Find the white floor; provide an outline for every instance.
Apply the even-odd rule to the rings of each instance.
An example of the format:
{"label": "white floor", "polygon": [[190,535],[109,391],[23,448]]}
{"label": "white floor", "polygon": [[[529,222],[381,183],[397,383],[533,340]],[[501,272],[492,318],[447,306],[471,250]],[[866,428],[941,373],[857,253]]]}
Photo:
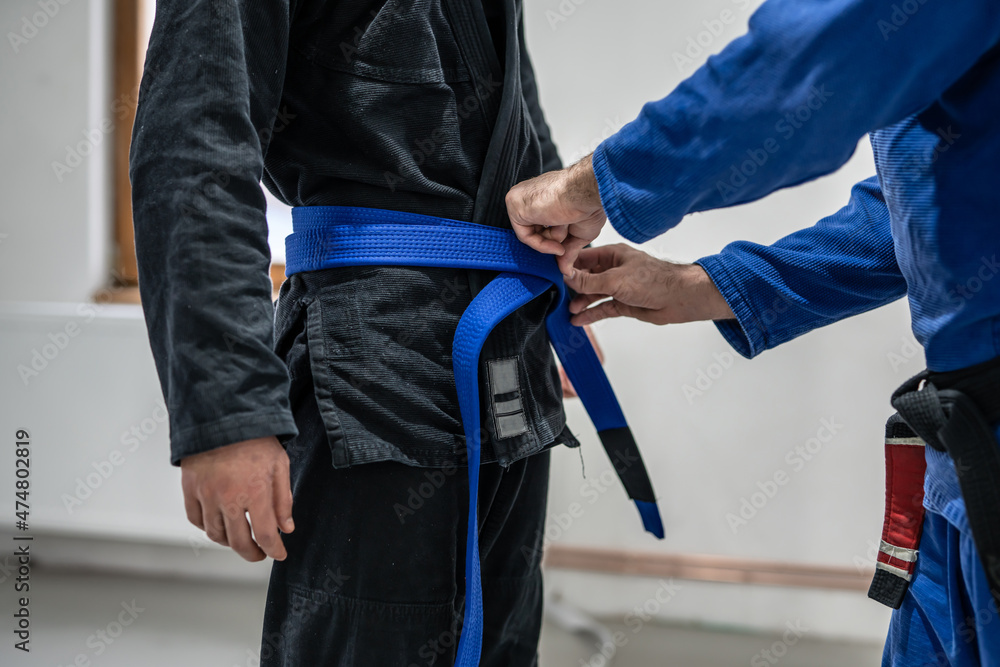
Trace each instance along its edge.
{"label": "white floor", "polygon": [[[0,652],[0,665],[39,667],[255,667],[265,589],[260,583],[204,583],[176,579],[79,571],[45,570],[40,568],[32,572],[30,655],[13,649],[14,636],[6,630]],[[599,654],[593,638],[573,636],[547,622],[543,630],[541,667],[610,667],[762,665],[780,664],[784,667],[879,666],[881,647],[837,644],[805,639],[790,647],[782,646],[776,637],[669,626],[648,626],[628,640],[611,662]],[[3,582],[0,609],[9,629],[15,602],[11,577]],[[776,646],[777,650],[767,657],[761,652]]]}

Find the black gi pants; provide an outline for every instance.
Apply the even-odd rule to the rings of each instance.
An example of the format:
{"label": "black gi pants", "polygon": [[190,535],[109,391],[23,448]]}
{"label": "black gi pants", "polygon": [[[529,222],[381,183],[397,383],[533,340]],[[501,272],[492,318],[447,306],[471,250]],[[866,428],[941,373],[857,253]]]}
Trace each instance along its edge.
{"label": "black gi pants", "polygon": [[[263,629],[260,664],[264,667],[397,667],[452,666],[455,658],[463,611],[468,480],[465,467],[421,468],[390,461],[337,469],[332,466],[331,453],[309,376],[305,335],[293,343],[286,360],[293,374],[291,401],[299,434],[285,445],[290,458],[295,531],[283,537],[289,557],[272,565]],[[479,524],[485,623],[482,665],[492,667],[535,667],[543,598],[540,562],[549,470],[548,450],[517,461],[505,470],[496,463],[482,464],[479,497]]]}

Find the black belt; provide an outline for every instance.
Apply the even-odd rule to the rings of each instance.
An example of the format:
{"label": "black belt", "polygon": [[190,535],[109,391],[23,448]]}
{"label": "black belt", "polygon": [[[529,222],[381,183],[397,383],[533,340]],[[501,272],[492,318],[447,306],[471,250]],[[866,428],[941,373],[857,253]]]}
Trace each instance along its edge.
{"label": "black belt", "polygon": [[992,360],[953,372],[938,373],[925,370],[900,386],[891,397],[892,406],[927,446],[948,454],[954,463],[974,541],[994,600],[1000,605],[1000,446],[990,424],[1000,420],[1000,356]]}

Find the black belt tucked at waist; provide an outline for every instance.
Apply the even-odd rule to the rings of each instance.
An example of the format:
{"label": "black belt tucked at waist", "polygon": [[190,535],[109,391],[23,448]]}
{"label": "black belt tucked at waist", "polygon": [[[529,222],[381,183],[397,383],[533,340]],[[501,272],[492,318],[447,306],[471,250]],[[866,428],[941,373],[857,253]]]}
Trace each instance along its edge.
{"label": "black belt tucked at waist", "polygon": [[973,537],[993,597],[1000,605],[1000,446],[990,423],[1000,422],[1000,357],[957,371],[940,373],[926,370],[907,381],[894,392],[891,401],[900,416],[928,446],[948,454],[954,463]]}

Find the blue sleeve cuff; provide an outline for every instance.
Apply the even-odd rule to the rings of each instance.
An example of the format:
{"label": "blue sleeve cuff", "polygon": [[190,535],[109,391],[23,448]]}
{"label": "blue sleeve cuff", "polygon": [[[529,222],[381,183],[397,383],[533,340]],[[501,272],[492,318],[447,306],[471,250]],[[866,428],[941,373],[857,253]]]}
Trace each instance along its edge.
{"label": "blue sleeve cuff", "polygon": [[621,199],[618,195],[617,184],[607,161],[605,140],[595,150],[592,157],[592,164],[597,181],[601,203],[612,227],[621,235],[628,240],[637,243],[642,243],[654,238],[657,234],[649,234],[639,229],[627,216],[621,205]]}
{"label": "blue sleeve cuff", "polygon": [[735,315],[736,320],[718,320],[713,322],[725,340],[742,356],[751,359],[767,349],[767,335],[760,319],[753,313],[748,295],[741,289],[741,282],[733,276],[724,256],[718,254],[701,258],[695,262],[705,270]]}

